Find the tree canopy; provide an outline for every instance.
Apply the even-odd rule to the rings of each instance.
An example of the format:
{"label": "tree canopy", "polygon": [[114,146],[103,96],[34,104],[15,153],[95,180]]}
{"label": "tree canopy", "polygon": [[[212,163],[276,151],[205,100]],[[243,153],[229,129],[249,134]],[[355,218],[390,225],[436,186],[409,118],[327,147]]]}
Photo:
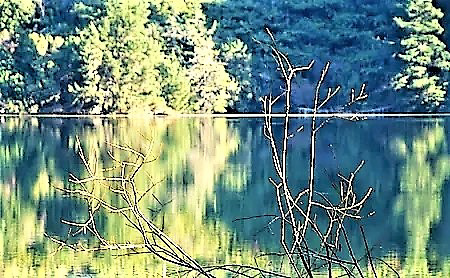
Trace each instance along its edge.
{"label": "tree canopy", "polygon": [[444,30],[439,21],[444,15],[442,11],[434,6],[431,0],[409,0],[405,5],[406,15],[403,17],[394,17],[396,23],[405,33],[405,37],[400,41],[404,51],[398,56],[407,64],[403,71],[395,76],[394,85],[395,90],[404,88],[415,92],[415,97],[421,105],[426,107],[414,108],[417,110],[423,109],[434,110],[445,101],[445,97],[447,93],[449,72],[450,70],[450,53],[445,44],[441,39]]}
{"label": "tree canopy", "polygon": [[51,1],[37,5],[35,1],[19,1],[9,0],[0,4],[6,7],[0,19],[1,39],[0,55],[2,59],[0,70],[1,107],[3,112],[83,112],[96,114],[142,112],[148,113],[193,112],[224,112],[238,101],[241,86],[235,77],[228,72],[225,62],[240,54],[231,48],[216,46],[212,38],[213,28],[206,27],[206,18],[202,10],[202,1],[151,1],[147,0],[121,1],[116,0],[94,1],[63,1],[68,11],[59,8],[59,2]]}
{"label": "tree canopy", "polygon": [[274,33],[278,46],[297,64],[316,62],[312,70],[297,77],[293,85],[293,104],[296,108],[311,107],[312,90],[326,61],[332,62],[325,86],[330,87],[342,85],[343,91],[327,109],[338,110],[348,99],[347,91],[366,82],[369,96],[367,103],[358,106],[362,110],[388,106],[392,111],[446,111],[449,63],[448,40],[448,23],[444,19],[449,8],[445,1],[417,0],[404,1],[342,0],[297,1],[245,0],[133,0],[129,1],[109,0],[66,0],[62,1],[0,0],[0,112],[75,113],[187,113],[260,112],[259,98],[265,94],[282,92],[283,89],[271,51],[265,44],[269,39],[263,29],[268,26]]}

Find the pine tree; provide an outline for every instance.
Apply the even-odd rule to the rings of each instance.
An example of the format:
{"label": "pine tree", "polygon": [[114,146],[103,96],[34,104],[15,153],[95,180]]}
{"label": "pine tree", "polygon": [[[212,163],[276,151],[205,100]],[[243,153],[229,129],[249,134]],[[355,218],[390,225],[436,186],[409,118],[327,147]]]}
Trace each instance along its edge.
{"label": "pine tree", "polygon": [[150,112],[170,112],[174,110],[181,112],[224,112],[235,101],[240,90],[239,85],[228,73],[213,40],[211,31],[206,25],[206,19],[201,7],[201,0],[172,1],[164,0],[157,1],[143,0],[124,1],[116,0],[109,0],[91,7],[80,3],[77,8],[83,19],[84,30],[80,32],[79,52],[82,60],[81,82],[72,84],[71,90],[78,100],[90,113],[108,113],[112,112],[127,113],[133,110],[144,110]]}
{"label": "pine tree", "polygon": [[182,101],[188,101],[189,105],[183,105],[183,112],[198,112],[202,113],[223,112],[237,101],[241,86],[230,75],[226,70],[225,63],[220,60],[220,50],[216,47],[212,35],[215,29],[206,27],[206,17],[201,7],[202,0],[187,0],[183,1],[161,0],[159,4],[153,3],[155,12],[152,19],[160,26],[161,42],[164,46],[163,51],[167,56],[171,57],[170,62],[180,64],[173,66],[168,65],[167,73],[180,71],[180,80],[172,79],[175,84],[189,84],[189,91],[184,85],[176,87],[166,83],[165,88],[171,87],[170,92],[165,92],[169,105],[176,109],[180,109]]}
{"label": "pine tree", "polygon": [[133,110],[148,111],[157,109],[165,102],[160,95],[161,90],[159,72],[159,67],[163,61],[161,53],[161,46],[157,39],[159,35],[156,26],[149,23],[149,1],[143,0],[124,1],[114,0],[109,0],[104,3],[106,9],[105,16],[90,22],[80,34],[80,51],[82,63],[82,84],[74,84],[71,90],[91,113],[107,113],[114,112],[125,113]]}
{"label": "pine tree", "polygon": [[432,0],[409,0],[405,5],[406,14],[403,18],[399,17],[393,18],[398,26],[404,31],[406,36],[401,40],[401,44],[404,50],[399,56],[406,64],[402,72],[395,76],[393,83],[396,90],[404,89],[415,92],[415,97],[414,105],[419,104],[422,106],[414,106],[412,110],[437,110],[441,103],[445,102],[446,91],[448,87],[448,73],[450,70],[450,53],[446,48],[445,43],[440,38],[444,31],[439,21],[444,15],[439,8],[434,7]]}

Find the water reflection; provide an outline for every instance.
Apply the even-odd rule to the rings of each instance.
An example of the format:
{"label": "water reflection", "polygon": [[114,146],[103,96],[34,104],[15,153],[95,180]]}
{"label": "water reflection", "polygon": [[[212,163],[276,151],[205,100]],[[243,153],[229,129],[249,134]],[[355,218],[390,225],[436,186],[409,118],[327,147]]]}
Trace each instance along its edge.
{"label": "water reflection", "polygon": [[435,263],[437,254],[430,242],[432,228],[438,224],[441,218],[442,208],[442,193],[445,182],[450,176],[450,158],[446,138],[445,130],[442,125],[436,124],[429,127],[424,128],[422,132],[412,140],[404,140],[398,139],[395,143],[395,148],[398,155],[404,158],[405,162],[399,173],[400,177],[400,193],[398,194],[394,213],[398,215],[402,214],[404,218],[404,228],[407,234],[406,244],[407,252],[402,272],[406,276],[416,277],[424,273],[429,273],[432,269],[439,277],[450,276],[448,260],[438,268],[430,263]]}
{"label": "water reflection", "polygon": [[[57,277],[75,275],[82,273],[95,273],[100,277],[141,275],[159,277],[173,271],[173,267],[146,255],[119,257],[106,253],[74,254],[67,250],[52,254],[56,247],[43,237],[44,231],[63,236],[67,234],[67,228],[59,222],[59,218],[82,219],[84,208],[79,201],[62,197],[52,186],[65,187],[69,171],[82,176],[86,174],[76,154],[75,140],[77,135],[90,158],[97,154],[99,169],[110,166],[108,142],[124,144],[143,150],[148,141],[144,138],[153,138],[160,158],[144,168],[147,175],[138,176],[137,181],[143,188],[149,184],[149,176],[155,181],[162,181],[143,205],[157,224],[189,253],[200,260],[212,263],[231,263],[254,264],[254,256],[263,252],[278,251],[278,223],[267,226],[270,217],[241,221],[233,221],[241,217],[277,213],[273,189],[266,180],[274,174],[269,152],[261,129],[262,121],[255,119],[226,120],[222,119],[73,119],[2,118],[0,129],[0,211],[2,230],[0,234],[0,277]],[[334,122],[321,131],[318,141],[318,187],[325,192],[337,172],[349,173],[362,158],[367,163],[357,178],[358,190],[365,192],[370,185],[376,189],[364,212],[376,211],[376,215],[364,220],[368,241],[375,245],[375,253],[396,268],[403,276],[450,276],[450,250],[439,246],[449,246],[450,240],[445,235],[436,240],[433,230],[444,234],[448,225],[445,221],[447,213],[444,206],[450,173],[448,142],[449,120],[415,121],[393,119],[379,119],[355,123],[342,121]],[[308,145],[303,134],[290,141],[289,167],[291,184],[305,185],[308,177],[302,169],[307,169]],[[126,228],[119,217],[106,216],[99,220],[101,230],[107,238],[118,241],[134,240],[139,237]],[[266,256],[258,259],[258,265],[276,269]],[[358,242],[359,229],[350,230],[351,242]],[[354,251],[362,256],[365,249],[357,244]],[[387,271],[383,263],[376,261],[379,272]],[[159,213],[153,213],[160,207],[159,202],[167,203]],[[307,123],[307,120],[296,120],[296,124]]]}

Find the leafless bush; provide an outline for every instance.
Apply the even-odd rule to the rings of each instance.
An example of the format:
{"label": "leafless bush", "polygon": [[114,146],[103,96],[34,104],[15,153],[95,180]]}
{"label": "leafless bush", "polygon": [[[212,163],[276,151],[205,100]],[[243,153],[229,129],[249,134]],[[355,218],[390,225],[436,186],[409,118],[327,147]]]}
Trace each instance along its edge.
{"label": "leafless bush", "polygon": [[[326,63],[316,84],[314,94],[309,137],[310,142],[309,177],[308,185],[295,192],[294,188],[288,181],[288,141],[299,132],[304,132],[304,126],[291,127],[291,86],[296,75],[304,71],[310,71],[314,64],[314,60],[305,66],[294,66],[286,55],[280,51],[270,30],[266,29],[271,41],[272,54],[276,61],[284,83],[284,87],[281,93],[275,96],[271,95],[262,98],[263,109],[265,114],[264,129],[264,134],[270,145],[276,178],[268,178],[275,189],[278,207],[281,238],[280,242],[284,252],[278,255],[287,257],[290,265],[298,277],[313,277],[314,272],[327,270],[328,276],[332,277],[333,268],[342,268],[349,277],[353,277],[356,268],[357,274],[362,277],[366,276],[353,252],[344,224],[345,219],[361,219],[361,209],[374,189],[369,188],[363,196],[357,196],[354,189],[355,176],[360,170],[364,164],[364,159],[348,175],[338,174],[340,180],[338,186],[333,185],[339,200],[334,202],[326,195],[316,190],[315,178],[316,174],[316,140],[319,132],[332,118],[341,117],[353,121],[362,119],[357,115],[329,115],[323,119],[319,117],[319,110],[329,102],[340,90],[340,86],[334,88],[328,88],[326,97],[320,100],[320,92],[331,63]],[[284,96],[283,134],[281,140],[275,135],[272,108]],[[352,88],[347,106],[365,100],[368,96],[365,91],[365,84],[363,84],[358,94]],[[376,272],[362,226],[360,226],[362,238],[365,246],[367,258],[374,276],[376,277]],[[339,258],[338,253],[341,249],[341,239],[345,242],[351,260],[344,260]],[[326,215],[327,223],[326,227],[318,225],[318,215]],[[310,247],[308,243],[314,237],[320,241],[319,248]]]}

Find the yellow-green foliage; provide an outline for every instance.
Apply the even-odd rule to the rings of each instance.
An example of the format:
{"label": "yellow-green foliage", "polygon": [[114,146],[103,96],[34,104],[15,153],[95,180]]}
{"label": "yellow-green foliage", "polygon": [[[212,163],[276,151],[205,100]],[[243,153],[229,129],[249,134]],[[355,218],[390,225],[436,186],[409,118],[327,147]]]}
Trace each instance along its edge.
{"label": "yellow-green foliage", "polygon": [[212,35],[215,31],[214,28],[208,29],[206,26],[206,18],[201,7],[201,3],[206,1],[168,1],[164,0],[156,4],[154,20],[159,23],[162,38],[163,50],[165,54],[176,58],[175,63],[179,62],[184,71],[179,82],[186,83],[185,79],[189,80],[190,87],[188,91],[177,91],[177,99],[189,99],[190,107],[188,112],[225,112],[226,108],[234,105],[238,98],[241,87],[229,74],[226,70],[225,64],[221,61],[220,50],[216,48]]}
{"label": "yellow-green foliage", "polygon": [[45,56],[48,52],[54,52],[58,50],[64,43],[64,38],[60,36],[54,36],[36,33],[37,32],[31,32],[30,34],[29,32],[29,37],[35,45],[37,53],[41,56]]}
{"label": "yellow-green foliage", "polygon": [[12,33],[14,33],[18,27],[22,25],[27,24],[31,21],[36,9],[36,1],[32,0],[0,0],[0,32],[6,30]]}
{"label": "yellow-green foliage", "polygon": [[407,14],[404,18],[400,17],[393,18],[397,25],[404,31],[406,36],[400,41],[404,52],[398,56],[405,62],[406,66],[403,71],[395,76],[394,81],[394,88],[398,90],[403,88],[415,92],[418,103],[424,106],[415,109],[422,109],[426,107],[433,110],[443,102],[444,102],[448,85],[448,73],[450,70],[450,54],[445,44],[439,39],[444,30],[439,21],[444,15],[441,10],[434,6],[432,0],[408,0],[405,4]]}
{"label": "yellow-green foliage", "polygon": [[[78,132],[85,153],[92,163],[98,158],[96,169],[112,166],[105,151],[111,147],[104,142],[129,144],[142,151],[149,143],[144,137],[153,138],[155,155],[161,154],[158,160],[146,165],[136,179],[139,192],[145,190],[150,184],[149,177],[161,183],[154,187],[151,193],[162,202],[170,201],[153,221],[195,258],[211,264],[230,263],[254,264],[254,256],[257,251],[249,244],[245,244],[233,235],[232,229],[218,219],[207,219],[207,208],[216,210],[216,189],[218,179],[233,180],[238,186],[224,184],[227,190],[239,192],[245,189],[247,177],[241,173],[235,178],[235,171],[229,171],[229,158],[238,148],[239,133],[224,119],[190,119],[137,121],[132,118],[121,121],[96,119],[92,124],[96,127]],[[27,127],[27,132],[36,132],[40,129],[36,120],[12,119],[4,124],[3,134],[9,134],[19,142],[23,140],[20,146],[7,148],[8,140],[2,136],[1,146],[2,170],[9,164],[11,170],[1,173],[0,208],[3,218],[0,235],[0,255],[3,259],[0,264],[0,277],[59,277],[91,271],[97,272],[99,277],[129,276],[150,277],[160,277],[173,271],[175,267],[149,255],[114,257],[114,253],[106,252],[103,256],[93,253],[74,254],[68,248],[52,256],[57,246],[43,237],[44,230],[49,233],[62,230],[63,226],[59,221],[52,222],[48,219],[68,212],[72,221],[85,219],[84,211],[76,208],[69,198],[62,199],[54,187],[70,186],[64,182],[66,173],[60,173],[56,154],[52,154],[51,146],[40,141],[41,137],[16,133],[18,127]],[[109,240],[120,242],[130,241],[139,243],[141,238],[128,227],[120,216],[102,214],[98,221],[101,233]],[[16,175],[17,167],[27,162],[26,153],[33,151],[36,147],[37,159],[27,170],[30,175],[29,179],[19,180]],[[150,210],[161,207],[150,193],[141,203],[141,209],[151,217]],[[97,184],[93,192],[113,204],[118,202],[103,185]],[[258,264],[274,270],[279,266],[269,263],[269,257],[258,258]],[[75,151],[75,136],[69,135],[66,148]],[[112,154],[118,158],[126,159],[126,153],[115,149]],[[44,132],[52,134],[48,139],[62,135],[51,129]],[[43,209],[48,215],[36,213],[42,204],[49,205]],[[72,167],[71,172],[77,172],[82,177],[87,175],[86,170],[76,171]],[[185,175],[190,177],[182,184],[173,184],[182,181]],[[223,272],[217,271],[217,277],[226,277]]]}
{"label": "yellow-green foliage", "polygon": [[149,16],[148,1],[116,1],[112,0],[106,2],[106,16],[95,22],[91,22],[81,33],[80,52],[83,63],[83,70],[84,82],[79,85],[75,83],[72,89],[72,93],[77,96],[78,100],[92,106],[90,110],[95,113],[126,112],[133,108],[148,109],[153,105],[163,102],[160,98],[161,90],[159,72],[157,68],[162,62],[161,45],[157,40],[158,32],[153,24],[149,24],[147,17]]}
{"label": "yellow-green foliage", "polygon": [[205,1],[157,1],[143,0],[121,1],[117,0],[97,1],[83,1],[75,3],[72,9],[63,9],[68,3],[49,2],[8,0],[0,2],[0,59],[0,110],[6,112],[48,112],[57,107],[58,111],[69,111],[93,113],[121,113],[224,112],[235,104],[242,86],[228,73],[219,45],[217,48],[212,38],[213,29],[208,29],[207,22],[201,6]]}
{"label": "yellow-green foliage", "polygon": [[[444,183],[450,176],[450,156],[448,153],[447,137],[442,126],[437,124],[427,129],[424,133],[416,137],[409,146],[404,142],[396,141],[395,145],[399,155],[405,159],[405,165],[400,174],[400,193],[395,206],[395,214],[404,216],[407,236],[407,250],[406,259],[401,268],[401,277],[429,277],[429,270],[428,259],[431,251],[429,247],[431,228],[441,220],[442,200],[442,192]],[[447,277],[450,273],[442,273],[441,277]]]}
{"label": "yellow-green foliage", "polygon": [[239,86],[227,72],[225,66],[220,60],[219,53],[206,26],[206,20],[198,1],[162,1],[158,2],[138,0],[125,2],[110,0],[105,2],[105,15],[97,20],[92,20],[80,33],[79,46],[82,64],[81,83],[70,84],[70,90],[78,101],[86,107],[88,111],[93,113],[164,112],[176,111],[183,112],[223,112],[238,99]]}
{"label": "yellow-green foliage", "polygon": [[6,102],[3,108],[0,105],[0,112],[4,113],[10,111],[19,112],[20,108],[20,104],[15,103],[11,100],[14,96],[22,94],[25,81],[23,75],[15,69],[14,64],[14,60],[11,53],[0,46],[0,102]]}

